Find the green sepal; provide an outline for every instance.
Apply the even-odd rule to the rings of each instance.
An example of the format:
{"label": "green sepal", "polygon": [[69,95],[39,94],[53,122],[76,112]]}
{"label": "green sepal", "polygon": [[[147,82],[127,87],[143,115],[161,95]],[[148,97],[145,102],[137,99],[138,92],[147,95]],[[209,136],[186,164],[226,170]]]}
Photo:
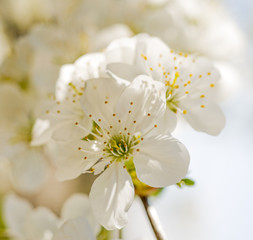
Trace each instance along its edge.
{"label": "green sepal", "polygon": [[126,161],[125,162],[125,166],[132,179],[135,190],[135,194],[139,196],[157,196],[162,192],[163,188],[155,188],[148,185],[144,183],[139,180],[136,174],[136,170],[133,161],[133,157]]}
{"label": "green sepal", "polygon": [[96,238],[98,240],[110,240],[112,236],[111,231],[108,230],[103,227],[101,227],[101,229]]}

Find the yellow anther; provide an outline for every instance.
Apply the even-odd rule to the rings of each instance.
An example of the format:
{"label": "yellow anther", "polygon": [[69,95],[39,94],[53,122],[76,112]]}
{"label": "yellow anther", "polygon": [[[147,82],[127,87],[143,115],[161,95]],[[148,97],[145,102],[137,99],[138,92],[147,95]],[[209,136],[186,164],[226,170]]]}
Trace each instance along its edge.
{"label": "yellow anther", "polygon": [[199,78],[202,78],[202,75],[199,75]]}
{"label": "yellow anther", "polygon": [[153,68],[151,67],[150,66],[150,70],[153,71]]}
{"label": "yellow anther", "polygon": [[170,82],[169,81],[165,81],[165,86],[169,86],[170,84]]}
{"label": "yellow anther", "polygon": [[189,94],[188,90],[187,92],[186,90],[185,94]]}
{"label": "yellow anther", "polygon": [[187,112],[187,110],[183,110],[183,114],[186,114]]}
{"label": "yellow anther", "polygon": [[141,58],[142,56],[144,60],[147,60],[147,57],[143,54],[141,54]]}
{"label": "yellow anther", "polygon": [[194,75],[190,74],[189,73],[189,77],[192,77]]}
{"label": "yellow anther", "polygon": [[210,76],[211,74],[211,72],[209,72],[206,74]]}
{"label": "yellow anther", "polygon": [[205,105],[201,105],[201,108],[205,108]]}
{"label": "yellow anther", "polygon": [[184,57],[187,58],[188,56],[187,52],[186,54],[185,52]]}
{"label": "yellow anther", "polygon": [[174,53],[174,50],[171,49],[170,52],[173,53]]}
{"label": "yellow anther", "polygon": [[184,86],[185,88],[187,85],[187,83],[185,83]]}
{"label": "yellow anther", "polygon": [[186,83],[191,84],[191,81],[189,81]]}
{"label": "yellow anther", "polygon": [[214,84],[210,84],[210,87],[214,87]]}
{"label": "yellow anther", "polygon": [[206,96],[204,94],[200,96],[200,98],[204,98]]}

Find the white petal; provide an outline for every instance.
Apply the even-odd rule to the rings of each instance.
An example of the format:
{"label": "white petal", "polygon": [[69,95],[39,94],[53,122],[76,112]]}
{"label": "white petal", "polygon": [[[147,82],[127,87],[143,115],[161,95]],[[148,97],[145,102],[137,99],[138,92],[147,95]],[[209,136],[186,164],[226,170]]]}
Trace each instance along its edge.
{"label": "white petal", "polygon": [[32,139],[33,139],[31,143],[32,146],[39,146],[44,144],[50,141],[51,137],[51,132],[49,131],[48,130],[50,126],[50,124],[49,120],[37,119],[34,124],[32,132]]}
{"label": "white petal", "polygon": [[142,75],[146,73],[144,72],[143,72],[136,67],[137,66],[127,64],[125,63],[112,63],[107,65],[107,69],[109,74],[114,78],[123,79],[128,81],[131,82],[139,75]]}
{"label": "white petal", "polygon": [[27,149],[15,157],[19,159],[12,159],[11,163],[12,169],[12,179],[15,187],[21,191],[30,194],[38,191],[43,185],[46,181],[48,176],[48,172],[49,168],[46,162],[46,157],[40,148],[27,148]]}
{"label": "white petal", "polygon": [[92,144],[88,142],[81,140],[72,141],[62,144],[51,144],[49,148],[50,153],[57,167],[56,174],[57,179],[60,181],[68,180],[76,178],[89,169],[95,164],[99,157],[95,150],[94,153],[85,153],[78,149],[80,147],[85,149],[90,150],[94,148]]}
{"label": "white petal", "polygon": [[95,235],[85,217],[82,217],[84,216],[73,219],[71,219],[67,221],[63,224],[55,235],[53,239],[54,240],[96,240]]}
{"label": "white petal", "polygon": [[176,127],[177,123],[177,118],[176,114],[167,108],[164,114],[161,118],[159,118],[154,122],[156,123],[158,127],[153,129],[147,136],[156,136],[161,134],[164,135],[170,135],[170,133],[174,131]]}
{"label": "white petal", "polygon": [[74,194],[66,200],[62,208],[61,212],[61,216],[64,221],[68,219],[79,217],[79,216],[89,214],[90,210],[90,204],[88,196],[84,194],[79,193],[75,193],[77,194]]}
{"label": "white petal", "polygon": [[89,79],[94,78],[104,77],[105,73],[105,57],[103,53],[89,53],[91,54],[86,54],[78,59],[75,63],[76,71],[76,78],[79,79],[85,80]]}
{"label": "white petal", "polygon": [[93,79],[86,81],[86,87],[82,97],[81,98],[81,104],[85,113],[89,116],[90,115],[98,124],[98,119],[103,120],[99,124],[105,129],[109,129],[109,123],[111,122],[112,116],[115,112],[114,111],[118,98],[124,89],[129,83],[126,81],[119,82],[113,79],[107,78],[102,78],[98,79]]}
{"label": "white petal", "polygon": [[[54,104],[54,106],[50,109],[48,114],[43,117],[46,120],[37,120],[33,129],[33,138],[32,145],[44,144],[49,142],[52,139],[58,142],[65,142],[70,140],[74,136],[78,135],[79,138],[86,136],[92,127],[92,121],[89,117],[85,115],[77,99],[77,102],[67,101],[63,101],[58,104]],[[77,122],[88,130],[82,129],[80,132],[80,129],[74,130],[78,127],[74,124]],[[42,126],[42,125],[48,124],[49,121],[49,126]],[[43,127],[44,129],[40,128]]]}
{"label": "white petal", "polygon": [[164,187],[170,185],[175,184],[185,177],[188,169],[189,163],[189,155],[187,150],[184,145],[172,137],[159,135],[161,136],[151,137],[147,139],[144,138],[143,145],[140,146],[140,152],[135,155],[133,160],[135,165],[137,176],[141,181],[153,187]]}
{"label": "white petal", "polygon": [[75,68],[73,64],[65,64],[67,65],[63,65],[60,70],[59,77],[56,83],[56,90],[55,92],[57,100],[61,101],[62,100],[66,97],[68,93],[68,89],[69,83],[73,81],[75,72]]}
{"label": "white petal", "polygon": [[98,224],[95,220],[92,212],[91,207],[90,201],[87,195],[79,193],[75,193],[77,194],[74,194],[66,200],[62,208],[61,212],[61,216],[64,221],[82,216],[85,216],[87,220],[92,228],[94,233],[96,232],[97,233],[99,229],[99,225]]}
{"label": "white petal", "polygon": [[[144,36],[146,37],[139,38],[136,45],[136,56],[134,64],[138,66],[138,69],[142,70],[142,72],[146,72],[147,75],[151,76],[155,80],[160,81],[164,71],[162,68],[167,66],[169,62],[170,50],[167,45],[158,38],[154,37]],[[160,63],[162,67],[158,67]],[[146,59],[143,58],[146,57]]]}
{"label": "white petal", "polygon": [[123,168],[123,164],[119,162],[116,162],[103,172],[95,181],[92,186],[90,194],[90,198],[94,215],[97,221],[106,228],[110,230],[117,228],[121,228],[125,226],[127,222],[127,212],[132,203],[134,196],[134,189],[132,181],[130,176],[127,171]]}
{"label": "white petal", "polygon": [[118,62],[132,64],[134,60],[135,54],[135,50],[136,42],[135,38],[123,38],[114,41],[108,46],[105,52],[107,64],[108,63]]}
{"label": "white petal", "polygon": [[[131,121],[129,124],[134,125],[133,121],[136,121],[135,128],[139,131],[144,130],[152,124],[156,124],[154,122],[155,119],[162,117],[166,109],[165,90],[164,86],[161,82],[154,81],[149,77],[144,75],[140,75],[126,88],[120,97],[118,101],[117,108],[117,114],[120,118],[124,119],[126,126],[128,123],[125,121]],[[131,112],[129,115],[129,111]]]}
{"label": "white petal", "polygon": [[24,199],[21,198],[13,194],[11,194],[6,197],[3,204],[3,213],[4,219],[8,229],[9,229],[10,234],[17,237],[24,237],[24,223],[25,219],[28,214],[32,209],[32,207],[30,203]]}
{"label": "white petal", "polygon": [[51,240],[58,228],[59,223],[59,219],[48,209],[43,207],[39,207],[39,208],[32,210],[27,216],[25,222],[25,232],[28,239],[47,240]]}
{"label": "white petal", "polygon": [[[188,112],[183,116],[195,130],[205,132],[211,135],[218,135],[224,127],[225,125],[225,117],[220,107],[215,103],[214,103],[207,101],[201,103],[198,101],[191,101],[185,102],[185,101],[179,106]],[[205,106],[202,109],[201,105]]]}

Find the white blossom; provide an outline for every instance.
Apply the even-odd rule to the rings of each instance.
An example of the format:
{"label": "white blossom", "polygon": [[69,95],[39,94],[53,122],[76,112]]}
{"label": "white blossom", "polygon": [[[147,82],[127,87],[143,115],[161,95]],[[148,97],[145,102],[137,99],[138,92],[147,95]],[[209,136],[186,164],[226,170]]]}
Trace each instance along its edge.
{"label": "white blossom", "polygon": [[20,191],[31,194],[39,190],[46,182],[49,168],[47,162],[48,156],[44,151],[42,147],[31,147],[30,144],[32,137],[32,131],[33,125],[36,115],[32,109],[37,107],[36,101],[29,95],[23,92],[17,87],[15,85],[7,84],[2,84],[0,87],[0,131],[1,135],[0,154],[0,158],[6,159],[9,163],[9,168],[11,179],[15,187]]}
{"label": "white blossom", "polygon": [[[34,208],[32,206],[28,201],[13,194],[8,195],[5,199],[3,207],[4,219],[8,229],[8,233],[15,239],[30,240],[43,240],[62,239],[60,240],[69,239],[82,239],[80,238],[74,238],[81,234],[82,238],[86,240],[85,235],[94,237],[89,239],[95,239],[95,235],[98,233],[99,227],[95,221],[90,210],[90,205],[87,195],[75,193],[64,202],[61,212],[60,217],[57,217],[50,209],[41,206]],[[73,228],[73,224],[80,224],[78,229]],[[80,232],[81,227],[83,227],[82,231]]]}
{"label": "white blossom", "polygon": [[168,118],[172,124],[172,130],[176,124],[176,115],[181,114],[195,130],[205,132],[212,135],[218,135],[223,128],[225,123],[225,119],[223,114],[215,99],[215,90],[220,77],[219,73],[212,63],[206,59],[201,57],[197,57],[183,53],[176,53],[168,47],[162,41],[155,37],[150,37],[143,34],[133,38],[126,38],[112,42],[107,49],[107,53],[109,57],[114,56],[114,58],[107,60],[113,62],[107,66],[111,74],[114,77],[130,81],[136,76],[143,74],[150,76],[155,80],[163,83],[166,89],[164,96],[166,100],[167,109],[164,117],[166,122]]}
{"label": "white blossom", "polygon": [[[130,176],[124,166],[126,162],[132,158],[136,169],[137,176],[140,180],[149,185],[155,187],[162,187],[174,184],[181,180],[187,172],[189,161],[189,156],[185,146],[170,136],[169,129],[165,128],[160,118],[164,114],[166,102],[163,96],[165,89],[162,83],[153,80],[143,75],[138,77],[130,84],[126,81],[118,81],[108,78],[87,80],[84,92],[81,98],[81,104],[85,112],[98,126],[95,131],[90,133],[95,139],[90,141],[88,137],[83,136],[83,140],[74,140],[68,149],[68,145],[63,146],[62,150],[63,152],[58,163],[58,170],[57,174],[59,179],[63,180],[75,178],[83,173],[94,172],[94,174],[98,174],[102,173],[94,182],[91,189],[90,196],[93,211],[98,222],[108,229],[121,228],[127,223],[127,212],[133,200],[134,194],[134,187]],[[70,158],[68,152],[75,151],[76,159]],[[83,130],[85,135],[86,130],[76,122],[76,126]]]}

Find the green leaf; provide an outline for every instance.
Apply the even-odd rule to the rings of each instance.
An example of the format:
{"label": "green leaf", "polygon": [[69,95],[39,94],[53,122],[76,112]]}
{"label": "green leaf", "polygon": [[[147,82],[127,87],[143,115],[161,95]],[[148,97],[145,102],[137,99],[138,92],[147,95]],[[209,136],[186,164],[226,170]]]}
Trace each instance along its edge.
{"label": "green leaf", "polygon": [[178,184],[177,182],[177,186],[181,188],[183,185],[189,186],[193,186],[195,184],[194,180],[187,178],[182,179]]}

